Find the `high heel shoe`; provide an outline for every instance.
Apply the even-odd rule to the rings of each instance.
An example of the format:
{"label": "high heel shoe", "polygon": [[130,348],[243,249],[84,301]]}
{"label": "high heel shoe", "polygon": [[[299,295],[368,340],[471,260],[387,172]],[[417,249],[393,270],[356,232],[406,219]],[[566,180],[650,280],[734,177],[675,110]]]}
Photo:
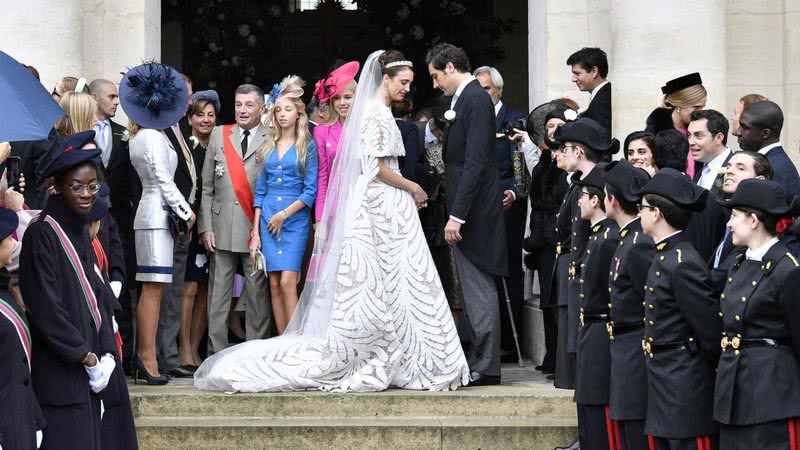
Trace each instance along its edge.
{"label": "high heel shoe", "polygon": [[141,361],[138,357],[133,358],[134,378],[134,384],[138,384],[138,380],[141,373],[147,385],[164,385],[168,383],[168,378],[164,375],[154,376],[150,374]]}

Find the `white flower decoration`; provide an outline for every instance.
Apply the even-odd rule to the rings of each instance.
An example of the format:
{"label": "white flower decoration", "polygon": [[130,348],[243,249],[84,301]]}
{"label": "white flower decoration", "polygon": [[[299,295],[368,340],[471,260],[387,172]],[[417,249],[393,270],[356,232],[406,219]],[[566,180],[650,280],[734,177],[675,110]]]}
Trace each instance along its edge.
{"label": "white flower decoration", "polygon": [[195,147],[198,145],[199,141],[195,136],[191,136],[189,137],[191,144],[192,142],[192,146]]}
{"label": "white flower decoration", "polygon": [[573,121],[577,119],[578,118],[578,114],[575,110],[571,109],[567,109],[564,113],[564,116],[567,121]]}
{"label": "white flower decoration", "polygon": [[454,110],[450,109],[451,110],[447,110],[444,114],[444,117],[446,121],[452,123],[456,118],[456,113]]}
{"label": "white flower decoration", "polygon": [[128,130],[124,130],[123,134],[122,132],[121,140],[122,142],[126,142],[129,141],[129,137],[130,138]]}

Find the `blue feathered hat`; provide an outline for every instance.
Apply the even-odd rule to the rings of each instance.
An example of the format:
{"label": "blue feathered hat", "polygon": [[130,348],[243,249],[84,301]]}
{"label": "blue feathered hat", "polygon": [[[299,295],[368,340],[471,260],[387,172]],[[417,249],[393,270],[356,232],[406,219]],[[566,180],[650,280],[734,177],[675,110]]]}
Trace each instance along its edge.
{"label": "blue feathered hat", "polygon": [[179,72],[170,66],[154,62],[148,62],[128,70],[124,75],[120,85],[120,101],[125,112],[131,119],[144,128],[159,129],[169,128],[176,123],[185,115],[189,99],[188,88],[185,81]]}

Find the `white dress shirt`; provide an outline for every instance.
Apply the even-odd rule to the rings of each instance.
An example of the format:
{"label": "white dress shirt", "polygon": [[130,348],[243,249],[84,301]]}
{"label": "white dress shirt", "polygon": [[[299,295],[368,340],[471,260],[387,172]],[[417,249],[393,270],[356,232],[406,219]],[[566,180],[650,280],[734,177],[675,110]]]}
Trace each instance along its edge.
{"label": "white dress shirt", "polygon": [[[450,109],[454,109],[456,104],[457,100],[465,88],[471,81],[475,80],[475,76],[469,75],[458,87],[451,100]],[[465,224],[465,220],[454,216],[450,214],[450,219],[456,222],[461,224]]]}
{"label": "white dress shirt", "polygon": [[777,235],[757,249],[747,249],[745,255],[747,259],[758,261],[762,261],[763,257],[769,250],[773,246],[779,242]]}
{"label": "white dress shirt", "polygon": [[590,101],[594,99],[597,94],[602,87],[609,83],[608,79],[597,86],[591,91],[590,96],[591,94]]}
{"label": "white dress shirt", "polygon": [[777,147],[781,147],[782,145],[779,141],[775,143],[771,144],[764,147],[759,150],[758,149],[758,153],[762,153],[761,154],[766,156],[770,150]]}
{"label": "white dress shirt", "polygon": [[707,190],[710,190],[713,186],[714,182],[719,174],[720,168],[721,170],[725,161],[731,153],[731,149],[727,148],[708,163],[703,166],[700,178],[698,180],[697,184]]}
{"label": "white dress shirt", "polygon": [[682,230],[678,230],[678,231],[672,233],[655,242],[656,245],[668,239],[669,238],[674,236],[682,232]]}

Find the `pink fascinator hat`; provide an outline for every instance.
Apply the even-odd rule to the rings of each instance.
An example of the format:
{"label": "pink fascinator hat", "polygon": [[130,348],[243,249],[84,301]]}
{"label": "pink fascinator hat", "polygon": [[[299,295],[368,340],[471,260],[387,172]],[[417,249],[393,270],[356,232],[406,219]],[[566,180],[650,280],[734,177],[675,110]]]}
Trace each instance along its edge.
{"label": "pink fascinator hat", "polygon": [[330,73],[328,77],[316,83],[314,94],[319,99],[320,103],[324,103],[345,89],[354,79],[360,67],[358,61],[351,61],[339,67]]}

